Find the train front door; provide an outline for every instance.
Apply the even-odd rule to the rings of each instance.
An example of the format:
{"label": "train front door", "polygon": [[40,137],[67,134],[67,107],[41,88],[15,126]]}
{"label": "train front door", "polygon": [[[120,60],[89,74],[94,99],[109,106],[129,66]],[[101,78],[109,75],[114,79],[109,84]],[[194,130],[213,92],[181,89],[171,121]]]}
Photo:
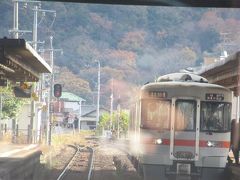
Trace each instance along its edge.
{"label": "train front door", "polygon": [[200,110],[200,100],[194,99],[177,98],[173,98],[172,105],[171,129],[170,138],[170,158],[176,161],[176,169],[178,174],[191,174],[191,161],[198,160],[199,154],[199,144]]}

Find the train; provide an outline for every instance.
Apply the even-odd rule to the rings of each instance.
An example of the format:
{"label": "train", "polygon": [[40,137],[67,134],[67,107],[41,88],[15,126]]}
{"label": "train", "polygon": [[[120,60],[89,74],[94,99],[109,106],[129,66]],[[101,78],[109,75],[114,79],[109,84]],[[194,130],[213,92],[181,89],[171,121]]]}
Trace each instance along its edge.
{"label": "train", "polygon": [[130,158],[137,170],[144,180],[167,180],[171,179],[182,180],[213,180],[228,179],[226,171],[227,160],[229,153],[230,146],[231,124],[232,92],[226,88],[218,85],[209,83],[206,78],[190,73],[173,73],[161,76],[155,81],[142,86],[139,94],[135,99],[130,108],[129,135],[129,154]]}

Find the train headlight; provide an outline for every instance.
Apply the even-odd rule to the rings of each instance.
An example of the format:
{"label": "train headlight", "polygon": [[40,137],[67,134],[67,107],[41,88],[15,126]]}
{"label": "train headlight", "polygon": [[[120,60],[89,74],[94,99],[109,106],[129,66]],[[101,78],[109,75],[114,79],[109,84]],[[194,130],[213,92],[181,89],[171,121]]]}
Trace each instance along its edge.
{"label": "train headlight", "polygon": [[162,139],[158,138],[160,139],[156,139],[155,142],[155,144],[159,144],[159,145],[163,143]]}
{"label": "train headlight", "polygon": [[207,141],[207,146],[210,147],[216,147],[218,144],[216,142],[212,141]]}

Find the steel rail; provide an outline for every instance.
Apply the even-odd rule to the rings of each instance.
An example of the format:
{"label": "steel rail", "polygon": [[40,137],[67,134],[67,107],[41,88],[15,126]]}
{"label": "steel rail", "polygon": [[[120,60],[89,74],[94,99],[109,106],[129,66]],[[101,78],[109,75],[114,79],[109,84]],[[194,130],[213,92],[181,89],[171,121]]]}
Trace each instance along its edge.
{"label": "steel rail", "polygon": [[71,145],[71,147],[75,148],[76,150],[76,151],[67,165],[62,172],[58,177],[57,180],[61,180],[67,171],[68,170],[69,170],[72,163],[78,153],[79,151],[80,153],[81,148],[76,146]]}
{"label": "steel rail", "polygon": [[88,150],[89,148],[92,152],[91,160],[89,169],[88,176],[87,180],[91,180],[91,177],[94,166],[94,152],[95,154],[94,148],[88,147]]}
{"label": "steel rail", "polygon": [[[71,169],[71,166],[72,164],[79,152],[81,152],[81,150],[85,147],[74,146],[72,145],[70,146],[76,149],[76,151],[67,165],[58,177],[57,180],[59,180],[63,179],[63,178],[67,171]],[[90,160],[88,175],[87,180],[91,180],[91,177],[94,165],[94,149],[90,147],[86,147],[90,150],[91,155],[90,153],[89,162]]]}

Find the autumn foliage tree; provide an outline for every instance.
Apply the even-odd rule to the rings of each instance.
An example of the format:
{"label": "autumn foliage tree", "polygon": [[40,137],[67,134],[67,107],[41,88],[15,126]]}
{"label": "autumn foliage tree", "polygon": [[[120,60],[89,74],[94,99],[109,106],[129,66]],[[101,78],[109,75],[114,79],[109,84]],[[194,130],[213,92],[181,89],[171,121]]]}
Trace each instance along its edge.
{"label": "autumn foliage tree", "polygon": [[[236,9],[190,8],[146,6],[130,6],[94,4],[79,4],[64,2],[43,2],[42,7],[48,9],[56,9],[58,16],[51,30],[48,24],[52,22],[51,18],[44,18],[39,27],[38,40],[45,41],[44,48],[49,49],[49,35],[54,33],[53,48],[63,48],[64,54],[54,59],[54,64],[62,67],[56,77],[56,81],[64,85],[64,89],[79,94],[86,94],[83,98],[88,98],[89,94],[94,94],[96,91],[98,69],[96,60],[101,61],[101,104],[105,106],[109,106],[109,82],[112,78],[116,80],[120,87],[125,84],[125,89],[120,88],[122,97],[129,97],[127,91],[133,87],[140,86],[146,82],[154,80],[155,77],[164,74],[178,71],[186,67],[199,65],[202,61],[205,51],[220,55],[225,43],[230,46],[227,46],[229,54],[237,52],[240,41],[240,11]],[[2,27],[0,30],[1,37],[9,36],[8,30],[11,26],[12,3],[7,0],[2,0],[0,7],[0,12],[2,19]],[[23,29],[31,29],[32,13],[20,11],[21,20],[20,24]],[[31,36],[24,34],[22,37],[31,42]],[[223,34],[227,34],[227,38],[224,39]]]}
{"label": "autumn foliage tree", "polygon": [[55,82],[63,85],[63,89],[64,91],[68,91],[74,93],[79,94],[83,93],[88,92],[90,91],[89,82],[85,81],[87,80],[82,79],[78,76],[77,75],[72,73],[70,70],[65,67],[61,68],[59,68],[58,73],[57,72]]}
{"label": "autumn foliage tree", "polygon": [[119,48],[125,50],[139,52],[141,52],[143,48],[145,43],[145,39],[146,33],[145,31],[141,31],[137,30],[139,31],[134,31],[126,33],[123,37],[118,45]]}

